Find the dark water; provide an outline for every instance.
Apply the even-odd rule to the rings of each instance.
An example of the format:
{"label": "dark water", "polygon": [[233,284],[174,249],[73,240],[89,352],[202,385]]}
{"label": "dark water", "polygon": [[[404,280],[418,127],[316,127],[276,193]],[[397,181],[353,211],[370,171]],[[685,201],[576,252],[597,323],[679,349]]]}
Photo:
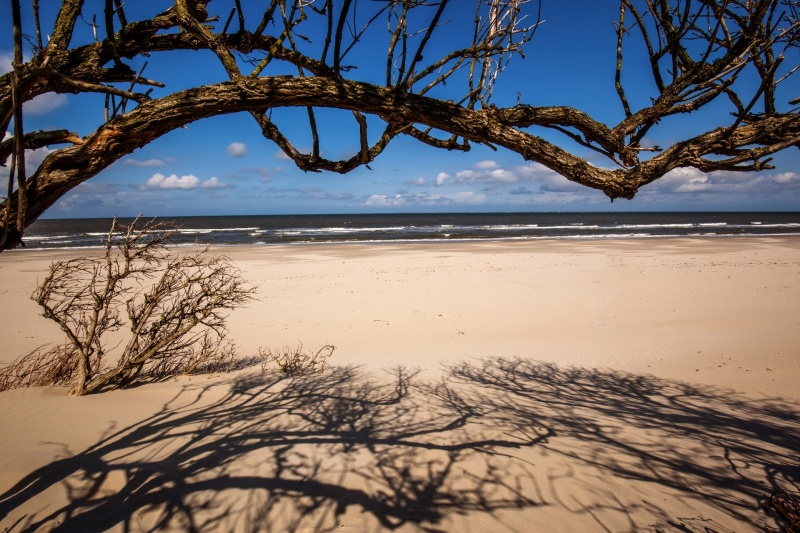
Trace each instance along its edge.
{"label": "dark water", "polygon": [[[313,243],[477,240],[486,239],[595,239],[618,238],[705,237],[800,235],[800,212],[726,213],[515,213],[332,215],[196,217],[165,218],[160,220],[173,220],[180,228],[172,242],[177,246],[199,243],[218,245],[259,245]],[[101,247],[111,223],[110,219],[66,219],[62,220],[39,220],[27,231],[25,239],[27,249]]]}

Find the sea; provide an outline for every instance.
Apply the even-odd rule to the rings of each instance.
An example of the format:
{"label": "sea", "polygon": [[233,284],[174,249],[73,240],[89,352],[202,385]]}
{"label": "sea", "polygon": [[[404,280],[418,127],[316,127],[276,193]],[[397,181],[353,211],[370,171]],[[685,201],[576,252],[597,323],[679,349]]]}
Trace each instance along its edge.
{"label": "sea", "polygon": [[[164,217],[158,220],[174,222],[178,230],[170,242],[176,246],[207,244],[218,246],[247,246],[294,245],[321,243],[380,243],[506,240],[665,238],[672,237],[701,238],[724,238],[800,235],[800,212],[690,212],[594,213],[563,212],[559,213],[497,213],[294,215]],[[27,230],[24,239],[26,249],[101,248],[113,220],[100,218],[81,219],[39,219]],[[128,223],[132,220],[120,218],[119,222]]]}

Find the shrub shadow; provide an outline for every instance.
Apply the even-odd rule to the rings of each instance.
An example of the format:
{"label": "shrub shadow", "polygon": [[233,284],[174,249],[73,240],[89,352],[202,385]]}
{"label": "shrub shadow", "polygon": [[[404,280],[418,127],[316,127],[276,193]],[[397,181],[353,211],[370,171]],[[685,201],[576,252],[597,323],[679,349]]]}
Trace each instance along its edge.
{"label": "shrub shadow", "polygon": [[[354,523],[376,530],[414,529],[426,531],[450,530],[454,519],[480,513],[512,530],[519,527],[508,517],[544,506],[558,506],[594,519],[599,529],[613,529],[606,508],[613,505],[626,516],[632,531],[640,528],[634,506],[600,493],[592,502],[574,506],[546,488],[550,480],[529,459],[533,451],[560,455],[575,464],[585,464],[625,482],[651,483],[688,499],[702,500],[738,520],[753,523],[761,500],[777,487],[797,486],[800,476],[796,453],[800,442],[800,411],[797,405],[778,400],[749,400],[727,391],[620,372],[562,368],[521,359],[491,359],[481,363],[453,365],[439,381],[422,380],[416,372],[400,367],[383,376],[353,367],[336,367],[323,374],[290,378],[269,374],[240,375],[224,385],[186,386],[155,415],[122,429],[112,429],[97,443],[32,472],[0,496],[0,524],[11,531],[57,530],[330,531]],[[656,506],[647,510],[662,526],[690,532],[710,527],[694,518],[674,517]],[[43,504],[45,492],[61,489],[67,497],[57,506]]]}
{"label": "shrub shadow", "polygon": [[[485,421],[509,427],[542,426],[560,439],[540,443],[540,447],[631,483],[653,484],[685,502],[704,501],[723,513],[761,530],[774,524],[761,507],[775,490],[800,488],[800,405],[781,399],[751,399],[730,390],[629,373],[580,368],[561,368],[555,365],[518,358],[497,358],[474,364],[462,364],[449,367],[451,386],[461,384],[463,398],[472,403],[479,402],[492,411]],[[727,531],[699,517],[681,518],[664,514],[662,524],[683,531]],[[652,502],[642,501],[640,505],[653,514]],[[589,506],[579,511],[592,515],[594,510]],[[595,505],[599,510],[605,502],[599,497]],[[570,439],[571,446],[563,446],[562,439]],[[625,509],[632,514],[632,504]]]}

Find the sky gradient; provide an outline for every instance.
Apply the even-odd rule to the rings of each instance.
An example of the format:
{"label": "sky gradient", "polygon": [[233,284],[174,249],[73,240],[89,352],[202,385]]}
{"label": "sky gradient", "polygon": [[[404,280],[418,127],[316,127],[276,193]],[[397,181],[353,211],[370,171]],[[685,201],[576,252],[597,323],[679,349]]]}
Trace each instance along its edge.
{"label": "sky gradient", "polygon": [[[346,175],[302,172],[270,141],[264,139],[252,118],[245,114],[209,118],[175,131],[113,164],[99,175],[72,190],[45,214],[46,218],[129,216],[141,213],[154,216],[269,214],[494,211],[800,210],[800,150],[791,149],[774,157],[777,169],[754,173],[717,172],[708,174],[692,169],[680,169],[643,188],[635,199],[610,202],[603,193],[574,184],[537,163],[526,162],[516,153],[474,144],[468,153],[440,151],[408,138],[398,138],[373,162]],[[515,57],[498,82],[493,101],[498,106],[513,106],[517,100],[532,105],[569,105],[614,124],[625,116],[614,90],[615,32],[612,25],[619,13],[614,2],[562,2],[543,0],[541,23],[533,41],[527,44],[525,58]],[[45,95],[25,105],[25,130],[65,128],[86,136],[103,121],[103,96],[92,95]],[[200,83],[221,82],[227,78],[214,57],[199,51],[151,55],[146,76],[167,83],[167,89],[154,91],[155,96]],[[357,125],[348,111],[320,111],[318,117],[322,131],[322,153],[329,158],[349,157],[358,151]],[[710,130],[730,110],[720,104],[702,114],[669,118],[646,141],[665,146],[688,134]],[[625,77],[633,107],[645,105],[654,91],[635,32],[630,32]],[[369,34],[353,58],[358,68],[347,74],[358,80],[380,83],[385,63],[385,35]],[[472,9],[459,10],[460,0],[445,14],[441,40],[432,43],[431,56],[443,55],[459,30],[471,27]],[[274,119],[300,149],[312,144],[303,110],[276,111]],[[598,165],[612,169],[611,163],[567,140],[554,131],[532,129],[527,131],[555,142]],[[4,18],[0,41],[0,73],[11,69],[11,21]],[[800,96],[799,80],[795,76],[784,83],[777,94],[786,101]],[[47,148],[28,154],[29,172],[47,155]],[[436,96],[456,99],[463,91],[463,87],[445,87]],[[211,2],[210,12],[227,15],[229,1]],[[87,14],[95,10],[102,21],[102,2],[87,1]],[[169,2],[147,2],[151,11],[165,8]],[[83,23],[81,39],[90,39],[89,26]],[[787,64],[800,64],[796,49]],[[370,122],[370,132],[381,131],[377,122]],[[4,182],[9,170],[0,166],[0,176]],[[130,63],[134,69],[142,64],[138,59]],[[133,3],[128,18],[135,18]]]}

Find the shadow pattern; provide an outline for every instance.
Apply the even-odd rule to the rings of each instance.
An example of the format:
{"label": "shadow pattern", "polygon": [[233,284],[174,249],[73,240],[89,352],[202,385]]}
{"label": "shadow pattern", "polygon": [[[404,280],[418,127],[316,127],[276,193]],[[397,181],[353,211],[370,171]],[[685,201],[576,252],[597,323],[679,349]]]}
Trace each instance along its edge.
{"label": "shadow pattern", "polygon": [[[25,476],[0,496],[0,526],[7,531],[70,530],[175,531],[331,531],[356,524],[362,530],[453,531],[454,520],[480,514],[509,530],[535,530],[537,511],[556,507],[589,524],[589,530],[630,530],[727,531],[718,520],[695,515],[672,516],[655,502],[625,500],[599,483],[589,488],[595,497],[582,501],[558,491],[559,477],[569,477],[583,465],[622,485],[638,483],[683,499],[689,508],[698,501],[737,523],[774,526],[759,505],[774,489],[799,486],[800,408],[783,400],[752,400],[724,390],[620,372],[558,367],[522,359],[496,359],[448,367],[441,380],[423,380],[418,373],[401,367],[382,375],[350,367],[336,367],[324,374],[291,378],[269,374],[243,374],[222,385],[187,385],[157,413],[125,428],[112,428],[94,445],[82,451],[65,450],[58,460]],[[63,490],[62,506],[43,505],[45,492]],[[549,467],[554,456],[567,468],[556,471]],[[539,464],[542,453],[552,459]]]}

